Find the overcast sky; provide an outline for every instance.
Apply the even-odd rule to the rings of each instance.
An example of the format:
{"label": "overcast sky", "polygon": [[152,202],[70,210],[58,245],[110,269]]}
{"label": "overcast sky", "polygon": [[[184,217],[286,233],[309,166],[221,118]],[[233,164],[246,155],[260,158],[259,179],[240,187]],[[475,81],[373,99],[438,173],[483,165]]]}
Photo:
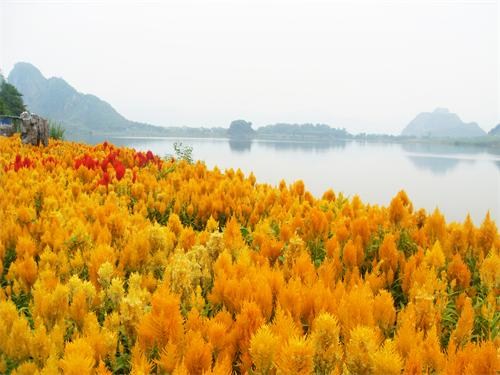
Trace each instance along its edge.
{"label": "overcast sky", "polygon": [[346,128],[353,132],[398,132],[421,111],[431,111],[436,107],[447,107],[466,121],[475,121],[487,131],[500,121],[499,5],[497,0],[447,1],[313,1],[309,0],[265,1],[190,1],[0,1],[0,69],[7,75],[17,61],[27,61],[37,66],[46,77],[62,77],[81,92],[94,94],[107,101],[129,119],[160,125],[228,126],[232,119],[244,118],[259,126],[277,122],[319,122]]}

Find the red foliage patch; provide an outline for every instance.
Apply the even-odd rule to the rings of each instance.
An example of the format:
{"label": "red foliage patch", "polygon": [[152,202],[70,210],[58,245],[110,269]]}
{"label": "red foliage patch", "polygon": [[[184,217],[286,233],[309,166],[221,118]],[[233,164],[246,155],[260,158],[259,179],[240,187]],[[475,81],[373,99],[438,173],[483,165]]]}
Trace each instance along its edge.
{"label": "red foliage patch", "polygon": [[77,169],[81,167],[79,166],[84,166],[89,169],[93,170],[96,169],[99,164],[99,162],[97,159],[93,159],[92,157],[87,154],[84,155],[84,156],[75,160],[74,168]]}
{"label": "red foliage patch", "polygon": [[33,168],[34,166],[34,162],[30,159],[28,157],[24,157],[24,159],[21,155],[17,154],[16,155],[15,160],[7,166],[4,169],[5,172],[12,169],[17,172],[18,171],[22,168]]}
{"label": "red foliage patch", "polygon": [[[121,180],[124,176],[127,168],[120,158],[120,150],[115,149],[114,147],[106,142],[102,143],[102,149],[107,150],[108,153],[101,162],[87,154],[75,160],[74,167],[76,170],[82,166],[92,170],[96,170],[101,169],[103,173],[102,177],[99,181],[99,184],[107,186],[111,181],[111,178],[109,174],[108,168],[111,167],[114,169],[117,180]],[[134,156],[134,164],[141,168],[145,166],[149,163],[153,163],[161,169],[161,159],[150,151],[145,152],[136,152]],[[137,178],[137,174],[134,170],[132,182],[135,182]],[[96,150],[100,149],[100,146],[96,146]]]}
{"label": "red foliage patch", "polygon": [[151,162],[155,164],[160,168],[161,166],[161,160],[158,156],[154,155],[150,150],[145,153],[143,152],[136,152],[134,159],[136,160],[137,166],[141,168],[145,166],[149,163]]}

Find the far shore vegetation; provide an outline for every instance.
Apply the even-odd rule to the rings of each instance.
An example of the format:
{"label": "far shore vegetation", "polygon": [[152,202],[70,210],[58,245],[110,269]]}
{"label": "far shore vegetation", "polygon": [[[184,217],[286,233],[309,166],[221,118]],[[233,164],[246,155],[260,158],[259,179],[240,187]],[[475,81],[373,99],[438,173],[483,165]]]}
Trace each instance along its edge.
{"label": "far shore vegetation", "polygon": [[253,129],[250,122],[242,120],[235,120],[229,128],[217,127],[213,128],[195,127],[164,127],[161,132],[139,132],[135,131],[109,132],[79,131],[73,127],[67,127],[67,139],[84,139],[88,137],[106,136],[115,138],[126,137],[161,137],[190,138],[224,138],[234,141],[248,142],[254,140],[288,141],[293,142],[333,142],[341,140],[347,140],[390,143],[417,143],[483,147],[500,149],[500,136],[488,135],[476,137],[432,137],[428,136],[420,137],[383,134],[352,134],[342,128],[334,128],[324,124],[289,124],[281,123]]}

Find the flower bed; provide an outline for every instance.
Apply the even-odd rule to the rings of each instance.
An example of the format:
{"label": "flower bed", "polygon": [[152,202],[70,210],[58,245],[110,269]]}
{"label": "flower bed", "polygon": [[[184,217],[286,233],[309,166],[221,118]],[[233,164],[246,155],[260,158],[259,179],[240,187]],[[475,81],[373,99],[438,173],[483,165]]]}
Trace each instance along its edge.
{"label": "flower bed", "polygon": [[54,140],[47,148],[22,146],[16,138],[0,138],[0,372],[22,374],[102,374],[117,373],[218,374],[241,373],[264,374],[398,374],[402,373],[497,374],[499,346],[500,237],[494,222],[488,217],[476,228],[468,217],[463,223],[447,223],[439,211],[415,210],[404,192],[400,192],[387,208],[365,204],[356,196],[350,199],[329,190],[319,199],[312,196],[301,181],[276,187],[257,183],[254,176],[231,170],[208,170],[204,164],[162,159],[152,154],[102,143],[96,147]]}

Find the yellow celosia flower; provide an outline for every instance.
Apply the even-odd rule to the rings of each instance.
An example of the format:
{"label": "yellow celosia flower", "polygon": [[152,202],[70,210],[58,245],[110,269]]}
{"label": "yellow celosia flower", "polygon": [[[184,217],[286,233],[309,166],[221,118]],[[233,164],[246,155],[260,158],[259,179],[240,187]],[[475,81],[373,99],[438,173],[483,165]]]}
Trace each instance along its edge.
{"label": "yellow celosia flower", "polygon": [[340,329],[338,321],[334,316],[328,313],[320,313],[313,322],[312,332],[310,338],[312,342],[314,350],[314,363],[316,372],[328,374],[333,371],[335,367],[339,364],[343,356],[343,351],[339,341]]}
{"label": "yellow celosia flower", "polygon": [[113,266],[110,262],[106,261],[99,267],[98,274],[98,280],[101,286],[106,287],[111,284],[110,283],[114,272],[114,268]]}
{"label": "yellow celosia flower", "polygon": [[440,268],[444,266],[445,261],[445,257],[440,243],[439,241],[436,241],[431,249],[426,252],[425,259],[429,265],[430,265],[436,268]]}
{"label": "yellow celosia flower", "polygon": [[131,363],[131,374],[136,375],[147,375],[151,374],[152,364],[147,358],[143,351],[136,345],[132,350]]}
{"label": "yellow celosia flower", "polygon": [[275,354],[278,347],[278,339],[267,324],[258,329],[251,339],[250,344],[250,349],[249,349],[255,369],[255,374],[270,374],[271,370],[273,367]]}
{"label": "yellow celosia flower", "polygon": [[351,332],[349,341],[346,346],[346,356],[345,361],[350,372],[361,375],[366,374],[372,374],[374,367],[372,355],[378,350],[379,344],[379,337],[373,328],[366,326],[356,326]]}
{"label": "yellow celosia flower", "polygon": [[114,277],[111,281],[111,283],[106,292],[107,297],[109,298],[113,305],[114,306],[118,306],[120,303],[125,294],[125,293],[122,280],[120,278]]}
{"label": "yellow celosia flower", "polygon": [[491,289],[493,288],[500,289],[500,257],[497,251],[491,251],[487,257],[483,260],[480,270],[481,280]]}
{"label": "yellow celosia flower", "polygon": [[39,374],[39,370],[36,364],[32,362],[24,362],[18,367],[13,371],[10,373],[13,375],[37,375]]}
{"label": "yellow celosia flower", "polygon": [[290,374],[302,375],[311,374],[314,366],[313,361],[314,350],[310,340],[302,337],[291,337],[286,344],[278,349],[275,362],[278,374]]}
{"label": "yellow celosia flower", "polygon": [[63,358],[60,361],[60,367],[64,374],[73,375],[81,375],[92,374],[95,362],[94,357],[94,353],[90,345],[83,339],[76,339],[66,345]]}
{"label": "yellow celosia flower", "polygon": [[390,340],[384,341],[384,345],[375,352],[371,354],[371,359],[373,366],[373,375],[400,375],[403,368],[403,361],[401,357],[397,351],[394,342]]}

